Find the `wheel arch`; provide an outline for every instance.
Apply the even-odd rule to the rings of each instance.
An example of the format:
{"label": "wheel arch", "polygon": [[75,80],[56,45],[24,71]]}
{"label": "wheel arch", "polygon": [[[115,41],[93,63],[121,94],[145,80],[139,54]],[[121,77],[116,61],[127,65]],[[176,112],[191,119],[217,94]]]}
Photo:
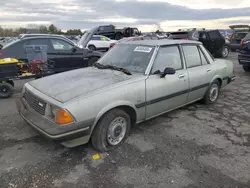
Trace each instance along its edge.
{"label": "wheel arch", "polygon": [[95,120],[91,129],[91,135],[97,124],[104,115],[108,112],[114,109],[121,109],[125,111],[129,115],[131,119],[131,123],[132,125],[136,123],[137,119],[137,113],[135,105],[132,104],[132,103],[125,101],[117,101],[119,102],[112,103],[107,106],[106,106],[100,110],[98,114],[95,119]]}

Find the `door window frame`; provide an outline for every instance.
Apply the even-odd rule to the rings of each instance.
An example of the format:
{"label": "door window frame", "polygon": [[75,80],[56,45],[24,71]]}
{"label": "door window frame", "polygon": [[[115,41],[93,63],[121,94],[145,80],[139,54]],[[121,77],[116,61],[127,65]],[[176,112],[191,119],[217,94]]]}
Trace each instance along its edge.
{"label": "door window frame", "polygon": [[[202,62],[200,54],[198,47],[198,45],[196,44],[181,44],[181,48],[182,50],[183,56],[185,63],[186,70],[187,69],[193,68],[197,67],[202,66]],[[185,56],[185,52],[184,51],[183,46],[195,46],[197,49],[199,55],[200,61],[201,64],[199,65],[194,66],[190,67],[187,66],[187,61]]]}
{"label": "door window frame", "polygon": [[164,45],[160,46],[156,49],[155,50],[155,54],[152,55],[152,59],[153,57],[152,61],[153,61],[151,65],[150,62],[148,66],[152,66],[150,68],[149,75],[156,75],[154,74],[153,74],[152,70],[155,63],[155,61],[159,52],[160,48],[169,47],[177,47],[177,49],[178,49],[181,61],[182,67],[181,69],[176,69],[176,71],[185,69],[186,67],[183,60],[183,55],[181,50],[180,45],[176,44],[171,44],[173,45]]}
{"label": "door window frame", "polygon": [[[73,49],[74,47],[74,45],[67,41],[62,39],[56,38],[51,38],[49,39],[53,50],[56,51],[69,51]],[[70,49],[55,49],[53,44],[52,41],[53,40],[57,40],[62,41],[72,46],[72,48]]]}

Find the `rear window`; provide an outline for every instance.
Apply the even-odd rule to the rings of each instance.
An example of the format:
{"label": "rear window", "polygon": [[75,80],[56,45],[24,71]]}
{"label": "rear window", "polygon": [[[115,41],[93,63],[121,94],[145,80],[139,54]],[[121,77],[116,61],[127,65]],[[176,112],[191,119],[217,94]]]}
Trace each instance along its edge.
{"label": "rear window", "polygon": [[221,35],[219,31],[211,31],[208,33],[210,38],[212,39],[216,39],[221,38],[222,35]]}

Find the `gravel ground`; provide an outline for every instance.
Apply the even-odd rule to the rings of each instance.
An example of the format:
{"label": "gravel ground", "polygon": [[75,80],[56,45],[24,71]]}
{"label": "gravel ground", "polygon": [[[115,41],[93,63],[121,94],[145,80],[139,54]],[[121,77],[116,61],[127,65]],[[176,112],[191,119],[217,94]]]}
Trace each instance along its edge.
{"label": "gravel ground", "polygon": [[196,103],[183,108],[161,116],[135,127],[125,144],[113,151],[97,155],[95,150],[89,145],[69,149],[40,136],[21,119],[16,110],[14,101],[18,96],[24,82],[18,80],[16,87],[16,93],[11,99],[0,100],[1,109],[0,114],[0,188],[7,188],[51,187],[74,188],[99,188],[103,187],[112,188],[183,188],[250,188],[250,125],[249,121],[250,111],[250,75],[244,72],[237,62],[236,53],[232,53],[229,58],[234,61],[237,79],[221,91],[220,97],[216,105],[206,106],[200,103]]}

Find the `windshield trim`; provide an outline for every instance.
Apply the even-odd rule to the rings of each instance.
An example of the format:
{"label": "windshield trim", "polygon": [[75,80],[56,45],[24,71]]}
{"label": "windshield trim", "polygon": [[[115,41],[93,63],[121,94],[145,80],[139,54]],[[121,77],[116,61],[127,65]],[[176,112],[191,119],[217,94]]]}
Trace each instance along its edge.
{"label": "windshield trim", "polygon": [[157,54],[160,47],[158,46],[154,46],[155,48],[150,60],[148,64],[148,66],[144,74],[148,76],[149,76],[152,68]]}

